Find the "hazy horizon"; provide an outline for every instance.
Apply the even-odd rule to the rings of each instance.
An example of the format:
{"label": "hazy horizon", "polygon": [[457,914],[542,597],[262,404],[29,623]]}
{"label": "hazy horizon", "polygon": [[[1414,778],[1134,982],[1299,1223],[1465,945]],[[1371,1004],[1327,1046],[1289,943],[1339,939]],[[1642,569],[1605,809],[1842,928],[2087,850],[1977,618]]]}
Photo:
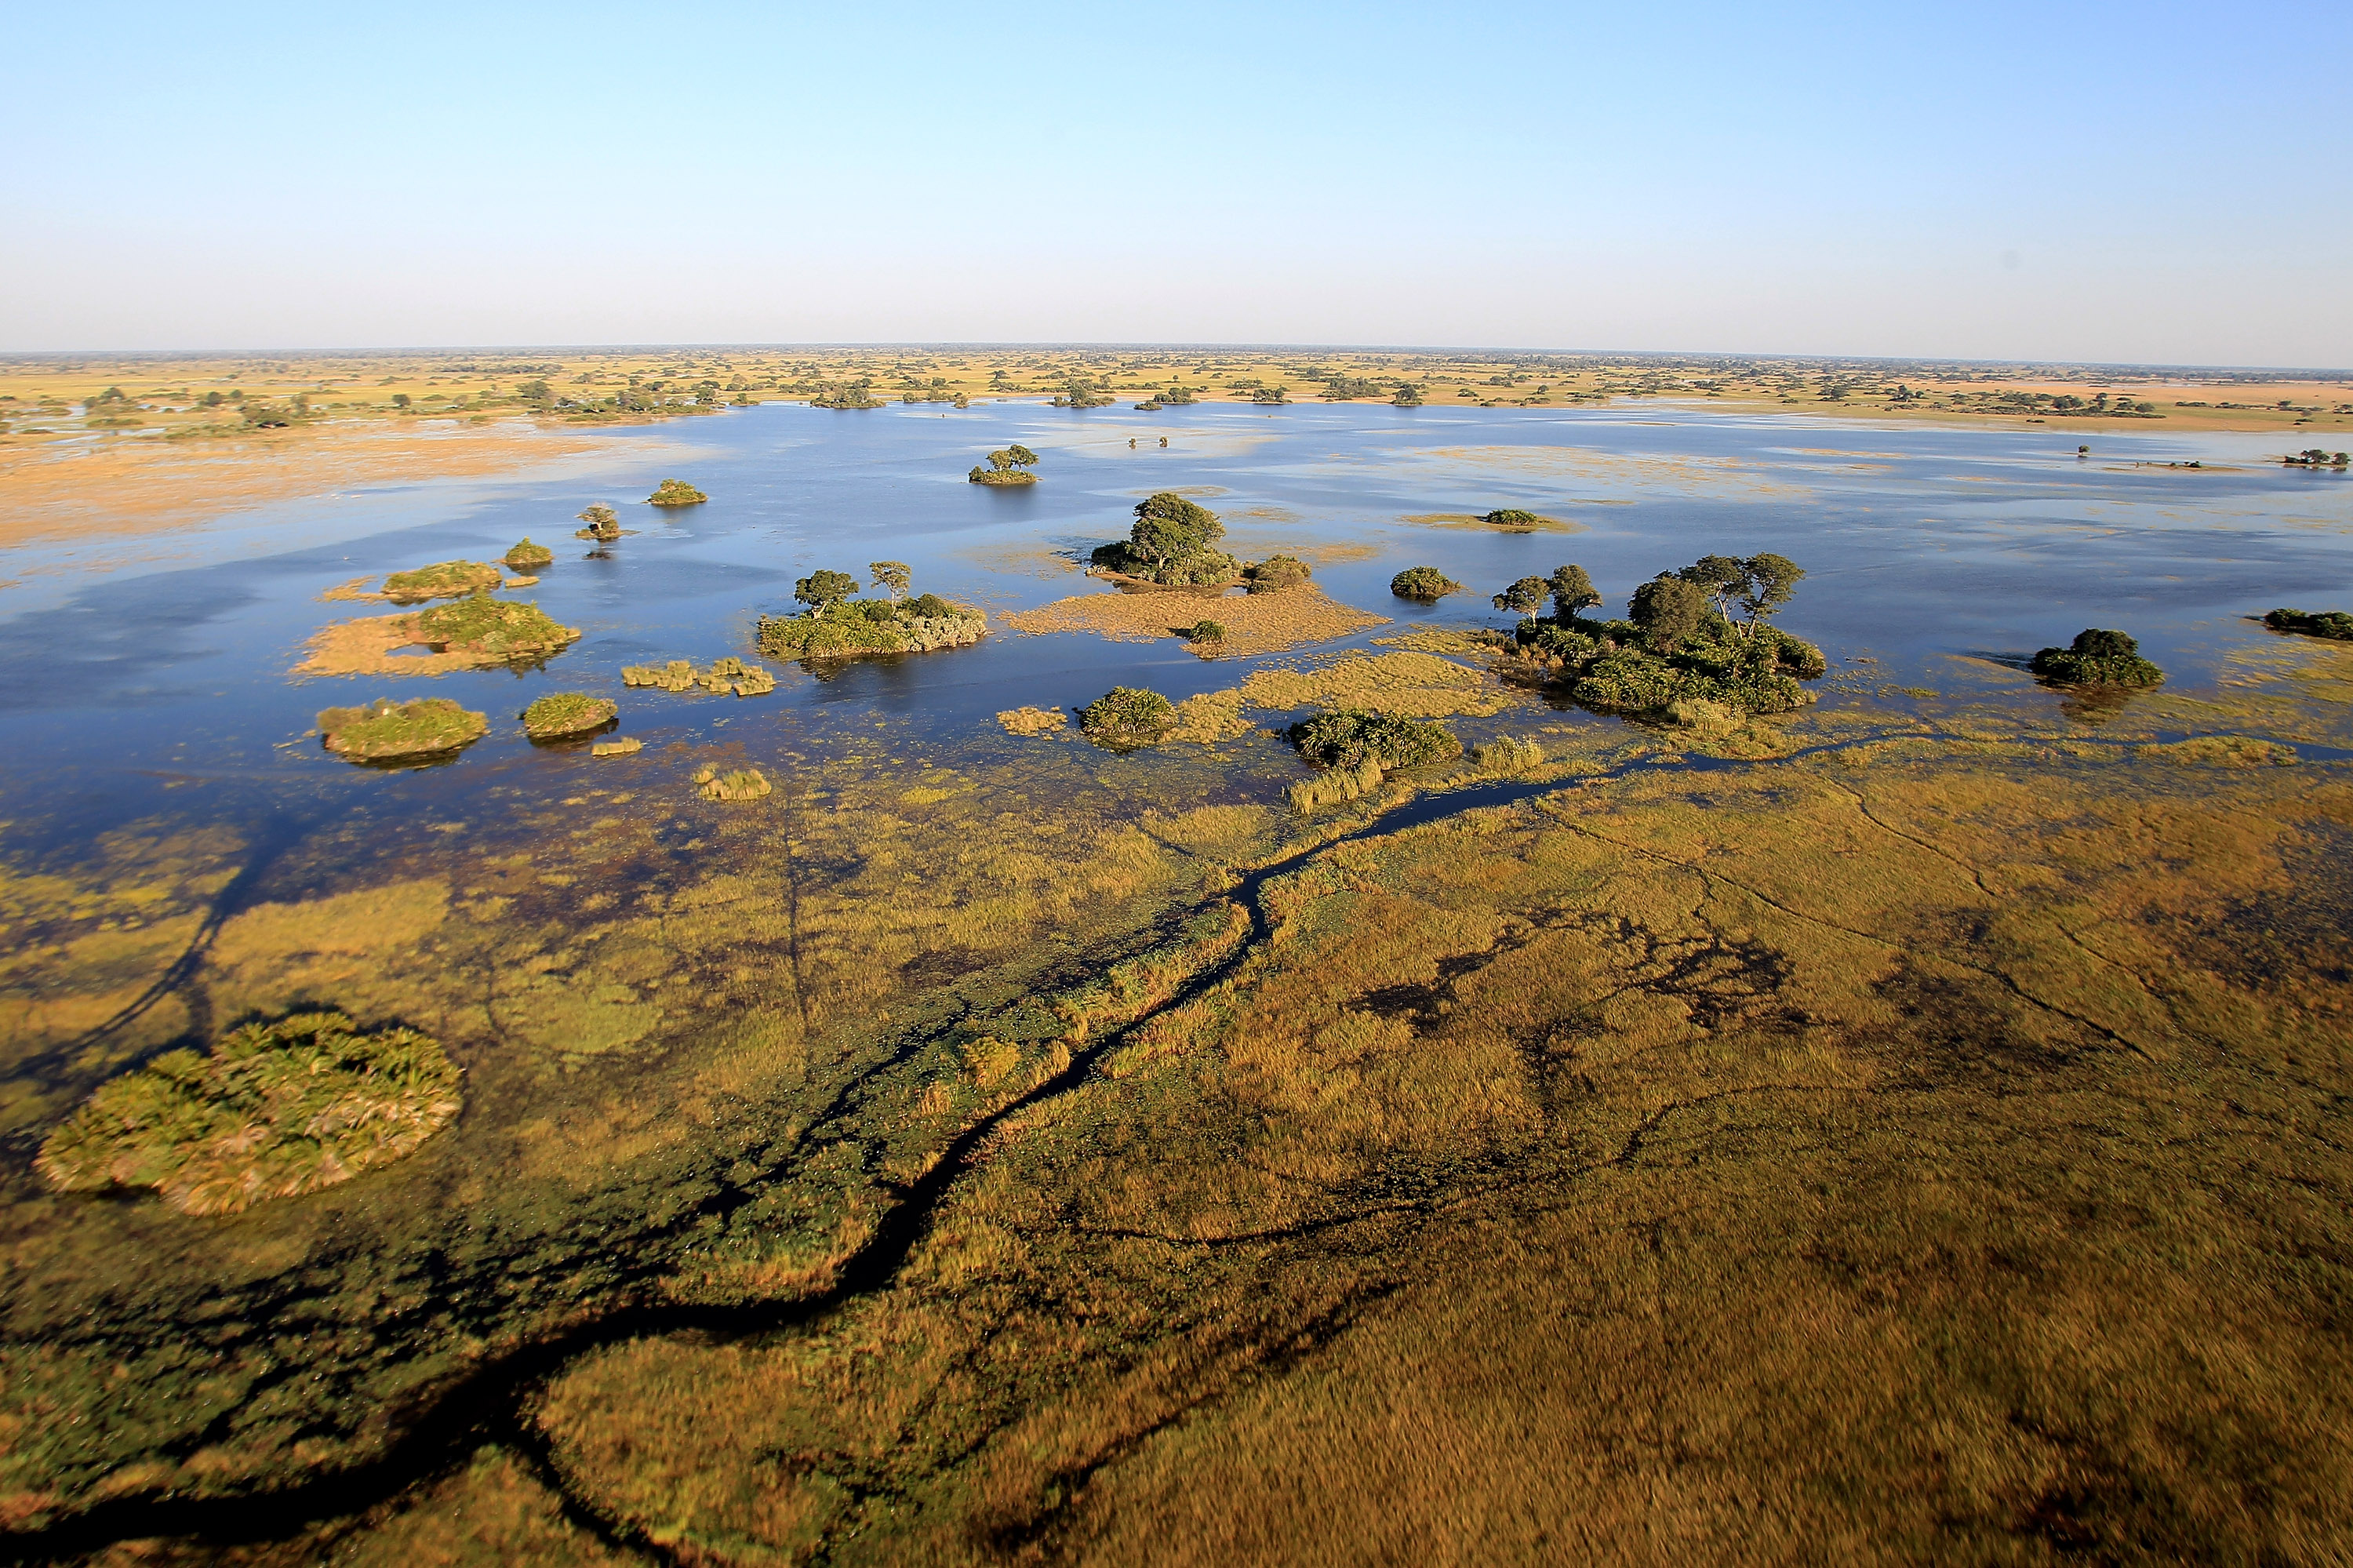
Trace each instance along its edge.
{"label": "hazy horizon", "polygon": [[1014,25],[928,6],[839,17],[723,5],[674,18],[607,7],[343,15],[262,5],[223,15],[26,15],[12,29],[0,339],[3,353],[334,352],[354,345],[819,344],[1303,345],[2251,368],[2353,365],[2346,118],[2283,69],[2282,41],[2325,36],[2334,13],[2313,5],[2271,6],[2253,28],[2218,6],[1978,8],[1965,16],[1825,7],[1795,21],[1742,6],[1701,7],[1662,21],[1597,9],[1511,6],[1440,18],[1398,7],[1205,8],[1182,20],[1040,7]]}

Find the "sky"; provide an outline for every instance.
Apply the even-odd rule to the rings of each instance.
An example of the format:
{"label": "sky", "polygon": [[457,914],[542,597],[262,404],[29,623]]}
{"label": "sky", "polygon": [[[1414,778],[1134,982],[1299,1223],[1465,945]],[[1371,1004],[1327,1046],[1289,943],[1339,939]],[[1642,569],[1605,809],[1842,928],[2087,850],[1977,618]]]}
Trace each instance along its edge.
{"label": "sky", "polygon": [[2353,353],[2353,85],[2342,68],[2342,4],[1922,4],[945,5],[172,5],[11,6],[0,43],[0,352],[709,343],[1145,343],[1377,344],[2343,367]]}

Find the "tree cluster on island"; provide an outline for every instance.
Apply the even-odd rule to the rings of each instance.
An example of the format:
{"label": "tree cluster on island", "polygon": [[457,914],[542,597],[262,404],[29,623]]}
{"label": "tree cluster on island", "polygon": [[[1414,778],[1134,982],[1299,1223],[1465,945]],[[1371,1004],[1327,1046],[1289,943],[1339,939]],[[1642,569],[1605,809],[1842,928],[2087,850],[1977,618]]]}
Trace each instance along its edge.
{"label": "tree cluster on island", "polygon": [[[1560,668],[1577,703],[1600,710],[1664,715],[1678,702],[1709,702],[1748,715],[1788,711],[1816,700],[1800,683],[1824,675],[1828,663],[1819,649],[1774,627],[1770,620],[1788,603],[1804,570],[1779,555],[1766,553],[1744,558],[1712,555],[1676,571],[1662,573],[1633,591],[1625,619],[1588,620],[1579,613],[1603,602],[1586,571],[1576,564],[1560,567],[1548,577],[1525,577],[1493,598],[1495,609],[1523,613],[1514,639],[1522,653]],[[1549,599],[1550,615],[1536,615]]]}
{"label": "tree cluster on island", "polygon": [[2353,641],[2353,613],[2339,611],[2308,612],[2295,609],[2280,608],[2267,612],[2263,619],[2265,625],[2274,630],[2338,641]]}
{"label": "tree cluster on island", "polygon": [[1082,370],[1075,370],[1067,377],[1063,389],[1049,401],[1052,407],[1085,409],[1108,406],[1117,400],[1109,376],[1091,376]]}
{"label": "tree cluster on island", "polygon": [[843,384],[823,383],[811,399],[811,407],[838,409],[868,409],[882,408],[886,404],[871,397],[871,379],[862,378]]}
{"label": "tree cluster on island", "polygon": [[1218,515],[1174,492],[1160,492],[1135,504],[1129,539],[1095,547],[1090,557],[1091,569],[1116,577],[1169,587],[1229,587],[1245,584],[1253,595],[1306,584],[1312,574],[1305,561],[1280,554],[1249,567],[1216,546],[1226,532]]}
{"label": "tree cluster on island", "polygon": [[611,506],[602,503],[592,503],[576,516],[586,525],[575,532],[575,537],[592,539],[601,544],[608,544],[617,540],[623,535],[617,514]]}
{"label": "tree cluster on island", "polygon": [[967,482],[993,486],[1018,486],[1038,483],[1038,475],[1030,471],[1039,461],[1039,455],[1022,444],[1014,443],[1006,448],[993,450],[987,454],[987,468],[976,465],[968,471]]}
{"label": "tree cluster on island", "polygon": [[671,478],[663,480],[648,500],[647,503],[657,507],[672,508],[702,503],[708,500],[707,495],[698,488],[680,479]]}
{"label": "tree cluster on island", "polygon": [[2322,449],[2313,448],[2284,457],[2282,461],[2284,466],[2347,468],[2353,460],[2353,455],[2342,450],[2331,452]]}
{"label": "tree cluster on island", "polygon": [[2062,684],[2133,687],[2150,687],[2163,683],[2162,670],[2138,653],[2137,640],[2123,631],[2106,629],[2087,629],[2078,633],[2067,648],[2049,647],[2040,650],[2029,664],[2033,674]]}
{"label": "tree cluster on island", "polygon": [[1166,388],[1155,393],[1151,398],[1133,406],[1139,411],[1157,411],[1164,408],[1193,406],[1198,400],[1195,391],[1185,387],[1179,382],[1173,381]]}
{"label": "tree cluster on island", "polygon": [[761,652],[774,658],[828,659],[868,654],[928,651],[976,643],[987,630],[984,611],[953,603],[930,593],[911,596],[912,567],[901,561],[871,562],[869,571],[887,597],[878,599],[856,599],[861,587],[853,576],[823,568],[795,582],[794,598],[807,608],[798,616],[760,616],[755,635]]}

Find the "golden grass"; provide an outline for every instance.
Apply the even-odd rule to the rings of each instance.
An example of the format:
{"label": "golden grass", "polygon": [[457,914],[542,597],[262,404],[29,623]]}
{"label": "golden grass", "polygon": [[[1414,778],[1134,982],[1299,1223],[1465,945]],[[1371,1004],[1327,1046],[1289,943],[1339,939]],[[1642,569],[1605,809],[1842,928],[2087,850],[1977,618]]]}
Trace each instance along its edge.
{"label": "golden grass", "polygon": [[1336,602],[1310,587],[1255,595],[1208,596],[1186,593],[1106,593],[1074,596],[1033,609],[1001,615],[1001,624],[1030,635],[1080,630],[1120,641],[1145,641],[1184,636],[1194,623],[1208,615],[1227,627],[1220,652],[1245,657],[1281,652],[1308,642],[1328,641],[1387,623],[1387,619]]}
{"label": "golden grass", "polygon": [[290,672],[296,676],[437,676],[450,670],[470,670],[504,662],[459,651],[401,652],[419,646],[413,638],[414,613],[337,621],[319,630],[306,641],[303,658]]}

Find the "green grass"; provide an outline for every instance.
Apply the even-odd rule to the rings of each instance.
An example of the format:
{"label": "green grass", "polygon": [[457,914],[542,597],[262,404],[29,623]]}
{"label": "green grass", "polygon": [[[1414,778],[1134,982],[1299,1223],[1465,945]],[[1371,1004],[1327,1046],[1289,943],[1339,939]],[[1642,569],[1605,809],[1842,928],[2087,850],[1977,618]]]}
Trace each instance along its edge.
{"label": "green grass", "polygon": [[388,576],[383,584],[385,596],[397,602],[413,602],[430,599],[460,597],[495,588],[503,581],[503,575],[496,566],[460,560],[440,563]]}
{"label": "green grass", "polygon": [[542,658],[558,652],[580,637],[578,630],[560,626],[532,603],[475,597],[425,610],[416,618],[415,628],[418,640],[438,647],[513,660]]}
{"label": "green grass", "polygon": [[502,559],[507,567],[522,572],[533,572],[552,564],[554,559],[554,552],[525,536],[507,551]]}
{"label": "green grass", "polygon": [[617,705],[610,699],[591,697],[580,693],[554,693],[537,698],[524,710],[522,718],[527,735],[535,739],[570,736],[602,728],[617,715]]}
{"label": "green grass", "polygon": [[468,710],[450,699],[425,698],[396,704],[386,698],[363,707],[326,709],[317,715],[316,724],[329,750],[355,761],[385,761],[445,754],[473,742],[488,730],[486,715]]}
{"label": "green grass", "polygon": [[112,1186],[155,1188],[172,1207],[191,1214],[231,1213],[269,1199],[296,1196],[348,1180],[372,1166],[409,1154],[458,1113],[461,1074],[433,1039],[404,1027],[363,1033],[340,1012],[310,1012],[240,1028],[223,1038],[209,1054],[176,1050],[106,1085],[44,1141],[37,1168],[58,1190],[85,1192]]}

